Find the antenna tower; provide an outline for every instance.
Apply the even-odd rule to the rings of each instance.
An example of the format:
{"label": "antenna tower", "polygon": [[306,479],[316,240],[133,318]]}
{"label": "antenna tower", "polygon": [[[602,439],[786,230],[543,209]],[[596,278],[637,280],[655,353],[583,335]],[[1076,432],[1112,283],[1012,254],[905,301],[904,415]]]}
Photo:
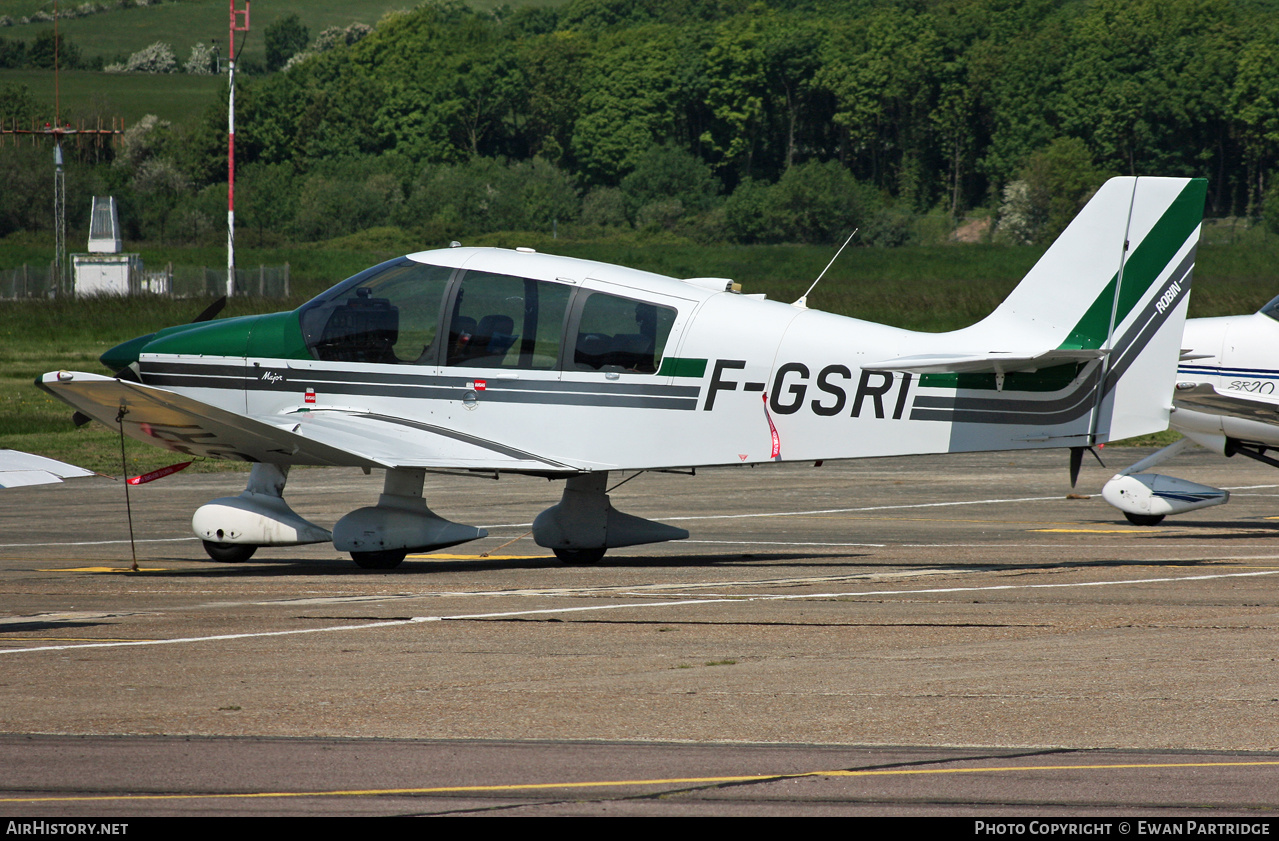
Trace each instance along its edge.
{"label": "antenna tower", "polygon": [[58,33],[58,10],[56,0],[54,6],[54,71],[55,91],[54,118],[40,129],[33,119],[30,128],[20,128],[16,116],[9,126],[0,116],[0,138],[12,137],[16,147],[21,135],[30,135],[33,145],[37,136],[52,138],[54,146],[54,200],[55,246],[53,287],[59,295],[71,291],[67,276],[65,175],[63,168],[63,138],[73,136],[79,145],[81,138],[94,138],[99,145],[106,136],[114,138],[123,132],[123,120],[112,118],[110,128],[103,128],[100,119],[97,128],[86,128],[82,122],[77,128],[62,120],[60,106],[59,66],[60,58],[60,39]]}
{"label": "antenna tower", "polygon": [[[249,0],[245,0],[243,10],[236,10],[237,0],[229,0],[230,16],[228,60],[229,89],[228,132],[228,211],[227,224],[228,234],[226,295],[230,297],[234,294],[235,280],[235,267],[234,244],[235,233],[234,212],[234,177],[235,171],[234,154],[235,126],[234,122],[235,108],[235,64],[238,53],[235,40],[237,32],[243,32],[245,40],[250,27],[249,17],[250,7]],[[242,50],[244,38],[239,46]]]}

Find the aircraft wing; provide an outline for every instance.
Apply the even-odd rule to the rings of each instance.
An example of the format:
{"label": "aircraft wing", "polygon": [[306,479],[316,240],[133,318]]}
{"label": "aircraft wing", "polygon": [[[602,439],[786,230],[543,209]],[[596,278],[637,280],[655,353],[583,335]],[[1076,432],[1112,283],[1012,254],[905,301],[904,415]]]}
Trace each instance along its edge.
{"label": "aircraft wing", "polygon": [[472,469],[570,473],[578,470],[562,462],[448,428],[415,420],[352,409],[322,409],[283,416],[296,434],[309,440],[324,441],[330,446],[376,459],[381,466]]}
{"label": "aircraft wing", "polygon": [[1058,365],[1087,362],[1104,357],[1108,351],[1093,349],[1052,349],[1043,352],[1028,354],[995,351],[978,354],[944,354],[909,356],[861,365],[862,370],[882,372],[905,372],[918,374],[933,373],[989,373],[1000,374],[1018,372],[1031,372]]}
{"label": "aircraft wing", "polygon": [[543,472],[576,472],[566,464],[437,426],[353,409],[294,412],[269,416],[244,416],[161,388],[88,373],[62,371],[43,375],[37,384],[81,412],[117,431],[121,428],[120,413],[124,408],[123,430],[129,437],[189,455],[259,462],[381,468],[412,467]]}
{"label": "aircraft wing", "polygon": [[29,453],[8,449],[0,449],[0,488],[9,488],[34,485],[59,483],[68,478],[78,478],[98,475],[94,472],[66,463]]}
{"label": "aircraft wing", "polygon": [[1199,383],[1192,388],[1184,389],[1179,385],[1174,397],[1174,402],[1176,406],[1197,411],[1272,424],[1279,425],[1279,400],[1258,395],[1230,392],[1222,392],[1210,383]]}

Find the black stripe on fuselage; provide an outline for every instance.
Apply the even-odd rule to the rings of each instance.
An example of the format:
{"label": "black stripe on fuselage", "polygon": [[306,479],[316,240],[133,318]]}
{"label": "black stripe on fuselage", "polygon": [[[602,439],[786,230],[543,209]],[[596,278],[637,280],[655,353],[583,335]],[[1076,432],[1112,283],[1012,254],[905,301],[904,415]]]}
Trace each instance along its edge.
{"label": "black stripe on fuselage", "polygon": [[[176,388],[205,388],[299,393],[313,388],[317,393],[418,399],[460,400],[472,390],[481,402],[696,410],[700,387],[643,383],[586,383],[567,381],[531,380],[523,381],[476,375],[467,377],[360,371],[353,372],[178,362],[147,361],[140,366],[145,384]],[[473,386],[478,379],[484,381],[485,387],[479,390]]]}
{"label": "black stripe on fuselage", "polygon": [[[1096,399],[1093,390],[1098,381],[1100,365],[1093,365],[1086,376],[1076,380],[1070,391],[1059,397],[1045,400],[957,395],[935,396],[921,395],[916,398],[911,414],[911,420],[944,421],[995,424],[1058,424],[1070,422],[1091,411]],[[1163,313],[1158,311],[1158,302],[1166,292],[1176,284],[1182,284],[1179,298],[1189,294],[1196,249],[1192,248],[1158,293],[1154,295],[1115,345],[1110,355],[1112,362],[1102,387],[1103,396],[1110,393],[1177,307],[1169,305]]]}

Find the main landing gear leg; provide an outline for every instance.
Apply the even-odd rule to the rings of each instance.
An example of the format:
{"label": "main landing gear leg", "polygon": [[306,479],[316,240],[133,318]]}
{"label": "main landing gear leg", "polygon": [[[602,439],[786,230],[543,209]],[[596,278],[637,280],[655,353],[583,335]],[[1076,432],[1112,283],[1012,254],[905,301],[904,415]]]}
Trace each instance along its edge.
{"label": "main landing gear leg", "polygon": [[571,565],[596,564],[609,548],[684,539],[689,536],[686,530],[626,514],[613,508],[606,492],[608,471],[574,475],[568,479],[560,503],[537,515],[533,528],[533,538],[538,545],[551,549],[562,562]]}
{"label": "main landing gear leg", "polygon": [[438,516],[428,508],[422,496],[425,473],[422,469],[399,468],[387,470],[383,491],[376,506],[365,507],[352,512],[340,519],[333,529],[333,542],[336,550],[349,552],[357,565],[367,569],[391,569],[397,567],[410,551],[432,551],[487,536],[486,530],[449,521]]}
{"label": "main landing gear leg", "polygon": [[238,496],[215,499],[198,509],[193,516],[192,527],[197,537],[201,538],[206,551],[212,559],[222,562],[242,562],[251,557],[259,546],[286,546],[325,542],[331,539],[331,533],[294,513],[282,497],[289,470],[288,466],[258,463],[253,465],[245,491]]}

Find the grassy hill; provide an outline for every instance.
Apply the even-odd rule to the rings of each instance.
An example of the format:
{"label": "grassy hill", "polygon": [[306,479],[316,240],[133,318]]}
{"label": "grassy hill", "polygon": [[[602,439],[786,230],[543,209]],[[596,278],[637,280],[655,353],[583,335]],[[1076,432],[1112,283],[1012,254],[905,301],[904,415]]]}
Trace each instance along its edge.
{"label": "grassy hill", "polygon": [[[214,39],[225,49],[228,31],[228,0],[180,0],[142,7],[118,8],[80,18],[59,20],[59,31],[77,45],[85,58],[102,57],[108,61],[122,55],[126,56],[157,41],[164,41],[173,47],[180,60],[184,60],[193,44]],[[314,36],[327,27],[348,25],[354,22],[375,24],[386,12],[414,4],[393,0],[370,0],[360,3],[340,2],[336,0],[262,0],[251,4],[251,30],[244,44],[242,57],[264,60],[264,29],[279,19],[296,11]],[[0,36],[30,41],[38,32],[51,27],[52,23],[40,22],[0,29]],[[38,7],[51,12],[52,0],[10,0],[2,5],[6,13],[15,18],[22,13],[8,11],[10,6]],[[61,7],[72,5],[63,0]]]}
{"label": "grassy hill", "polygon": [[[182,0],[167,2],[151,1],[157,4],[142,7],[116,8],[97,14],[59,21],[59,30],[80,48],[86,58],[100,56],[109,61],[121,55],[127,55],[158,41],[169,43],[182,61],[194,43],[215,40],[225,48],[228,31],[228,0]],[[356,22],[374,25],[385,13],[417,5],[413,0],[367,0],[355,4],[346,0],[259,0],[251,4],[251,30],[244,44],[242,58],[263,61],[265,54],[263,31],[272,23],[292,13],[297,13],[313,37],[328,27],[349,25]],[[53,0],[5,0],[0,6],[0,12],[16,19],[40,11],[52,12]],[[37,22],[0,29],[0,36],[30,41],[38,31],[52,27],[50,22]],[[501,5],[500,0],[473,0],[471,7],[486,10]],[[78,5],[74,0],[60,0],[60,9]],[[527,1],[514,0],[505,4],[512,6],[528,5]],[[554,2],[537,5],[559,5]]]}
{"label": "grassy hill", "polygon": [[[61,115],[74,120],[88,113],[124,118],[126,126],[131,125],[147,114],[155,114],[176,124],[198,117],[222,94],[226,84],[222,77],[179,74],[110,74],[87,71],[64,71],[59,74]],[[45,70],[0,70],[0,85],[25,85],[38,102],[46,105],[48,114],[52,118],[54,98],[54,80],[52,72]]]}
{"label": "grassy hill", "polygon": [[[160,40],[172,46],[180,63],[185,61],[194,43],[214,40],[224,51],[227,43],[228,0],[152,0],[156,5],[116,8],[79,18],[59,20],[57,29],[88,59],[100,57],[110,64]],[[83,71],[61,71],[60,85],[61,114],[73,117],[92,112],[124,118],[127,126],[150,112],[177,124],[201,114],[222,90],[222,79],[181,74],[111,74]],[[265,63],[265,29],[280,18],[297,12],[313,38],[326,28],[354,23],[376,24],[387,12],[417,5],[411,0],[370,0],[358,4],[336,0],[259,0],[251,5],[251,30],[242,43],[241,59]],[[54,78],[52,71],[0,69],[0,86],[23,85],[53,114]],[[53,12],[53,0],[2,0],[0,12],[15,20],[41,11]],[[52,22],[35,22],[0,28],[0,38],[32,41],[38,33],[52,28]],[[472,0],[473,8],[490,9],[500,5],[499,0]],[[78,5],[71,0],[61,0],[60,9]],[[564,0],[543,0],[537,5],[557,5]],[[529,5],[528,0],[514,0],[506,5]]]}

